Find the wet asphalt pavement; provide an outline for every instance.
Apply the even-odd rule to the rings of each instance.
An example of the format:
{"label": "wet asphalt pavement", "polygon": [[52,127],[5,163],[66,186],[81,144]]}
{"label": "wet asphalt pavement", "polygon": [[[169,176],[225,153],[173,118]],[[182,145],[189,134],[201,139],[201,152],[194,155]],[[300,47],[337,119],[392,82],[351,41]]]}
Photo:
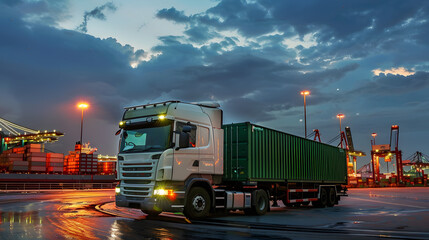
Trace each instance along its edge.
{"label": "wet asphalt pavement", "polygon": [[332,208],[317,209],[312,207],[296,208],[272,208],[271,212],[264,216],[246,216],[241,212],[233,212],[226,215],[216,216],[203,221],[188,221],[181,215],[164,214],[156,219],[147,219],[141,211],[133,209],[121,209],[114,207],[114,190],[89,190],[36,193],[9,193],[0,192],[0,239],[142,239],[365,239],[384,238],[407,239],[429,239],[429,188],[381,188],[379,189],[351,189],[348,197],[343,198],[339,205]]}

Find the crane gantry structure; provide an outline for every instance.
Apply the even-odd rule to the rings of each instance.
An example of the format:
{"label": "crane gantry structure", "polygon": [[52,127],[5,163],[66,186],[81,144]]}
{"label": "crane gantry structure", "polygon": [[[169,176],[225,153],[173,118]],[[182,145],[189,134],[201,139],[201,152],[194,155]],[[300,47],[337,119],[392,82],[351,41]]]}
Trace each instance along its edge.
{"label": "crane gantry structure", "polygon": [[51,131],[43,131],[43,132],[19,125],[3,118],[0,118],[0,134],[1,144],[0,153],[9,148],[15,146],[23,145],[27,143],[40,143],[53,142],[57,141],[59,137],[64,136],[64,134],[55,130]]}

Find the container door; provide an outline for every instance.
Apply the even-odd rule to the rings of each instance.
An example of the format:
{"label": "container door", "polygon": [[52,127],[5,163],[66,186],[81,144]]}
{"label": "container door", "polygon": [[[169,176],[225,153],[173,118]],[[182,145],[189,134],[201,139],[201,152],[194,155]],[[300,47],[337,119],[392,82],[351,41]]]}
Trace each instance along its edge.
{"label": "container door", "polygon": [[225,127],[224,137],[225,141],[225,164],[226,174],[225,178],[228,180],[247,180],[248,176],[248,137],[247,124],[233,124]]}

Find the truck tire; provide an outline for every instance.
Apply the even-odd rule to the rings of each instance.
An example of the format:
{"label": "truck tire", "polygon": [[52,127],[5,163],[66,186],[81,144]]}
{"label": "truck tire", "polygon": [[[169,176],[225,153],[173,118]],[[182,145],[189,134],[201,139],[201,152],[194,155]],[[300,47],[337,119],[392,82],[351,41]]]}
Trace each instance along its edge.
{"label": "truck tire", "polygon": [[322,187],[320,193],[320,199],[318,201],[312,202],[314,207],[322,208],[326,207],[328,203],[328,193],[326,189]]}
{"label": "truck tire", "polygon": [[190,219],[200,219],[208,216],[210,209],[211,204],[211,200],[209,195],[205,189],[201,187],[193,187],[188,194],[187,197],[185,206],[184,211],[185,216]]}
{"label": "truck tire", "polygon": [[268,196],[265,190],[260,189],[253,192],[252,191],[252,196],[253,194],[255,195],[253,199],[255,200],[255,204],[253,206],[253,203],[251,209],[244,209],[244,212],[249,215],[256,215],[260,216],[266,214],[266,213],[268,210],[269,205],[269,201]]}
{"label": "truck tire", "polygon": [[161,212],[162,211],[150,210],[143,210],[141,211],[149,216],[153,217],[158,216]]}
{"label": "truck tire", "polygon": [[336,202],[336,197],[337,199],[335,188],[329,188],[329,191],[327,205],[328,207],[332,207],[334,206]]}

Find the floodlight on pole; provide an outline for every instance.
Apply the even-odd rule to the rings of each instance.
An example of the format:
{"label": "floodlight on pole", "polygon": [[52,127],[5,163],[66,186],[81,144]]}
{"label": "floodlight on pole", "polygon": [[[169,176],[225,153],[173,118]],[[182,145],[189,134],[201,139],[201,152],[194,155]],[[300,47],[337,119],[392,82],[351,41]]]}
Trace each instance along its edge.
{"label": "floodlight on pole", "polygon": [[304,114],[305,130],[305,138],[307,138],[307,130],[306,115],[306,96],[309,95],[310,95],[310,91],[306,90],[305,91],[301,91],[301,95],[303,95],[304,99]]}
{"label": "floodlight on pole", "polygon": [[83,115],[84,109],[85,109],[89,107],[89,104],[85,103],[79,103],[78,106],[79,109],[80,107],[81,111],[81,129],[80,138],[81,150],[82,148],[82,143],[83,145],[82,141],[83,127]]}
{"label": "floodlight on pole", "polygon": [[377,133],[372,133],[371,135],[373,138],[373,145],[375,145],[375,138],[377,135]]}
{"label": "floodlight on pole", "polygon": [[338,120],[339,119],[340,133],[341,135],[342,130],[341,123],[342,119],[346,116],[344,114],[340,113],[338,114],[337,115]]}

